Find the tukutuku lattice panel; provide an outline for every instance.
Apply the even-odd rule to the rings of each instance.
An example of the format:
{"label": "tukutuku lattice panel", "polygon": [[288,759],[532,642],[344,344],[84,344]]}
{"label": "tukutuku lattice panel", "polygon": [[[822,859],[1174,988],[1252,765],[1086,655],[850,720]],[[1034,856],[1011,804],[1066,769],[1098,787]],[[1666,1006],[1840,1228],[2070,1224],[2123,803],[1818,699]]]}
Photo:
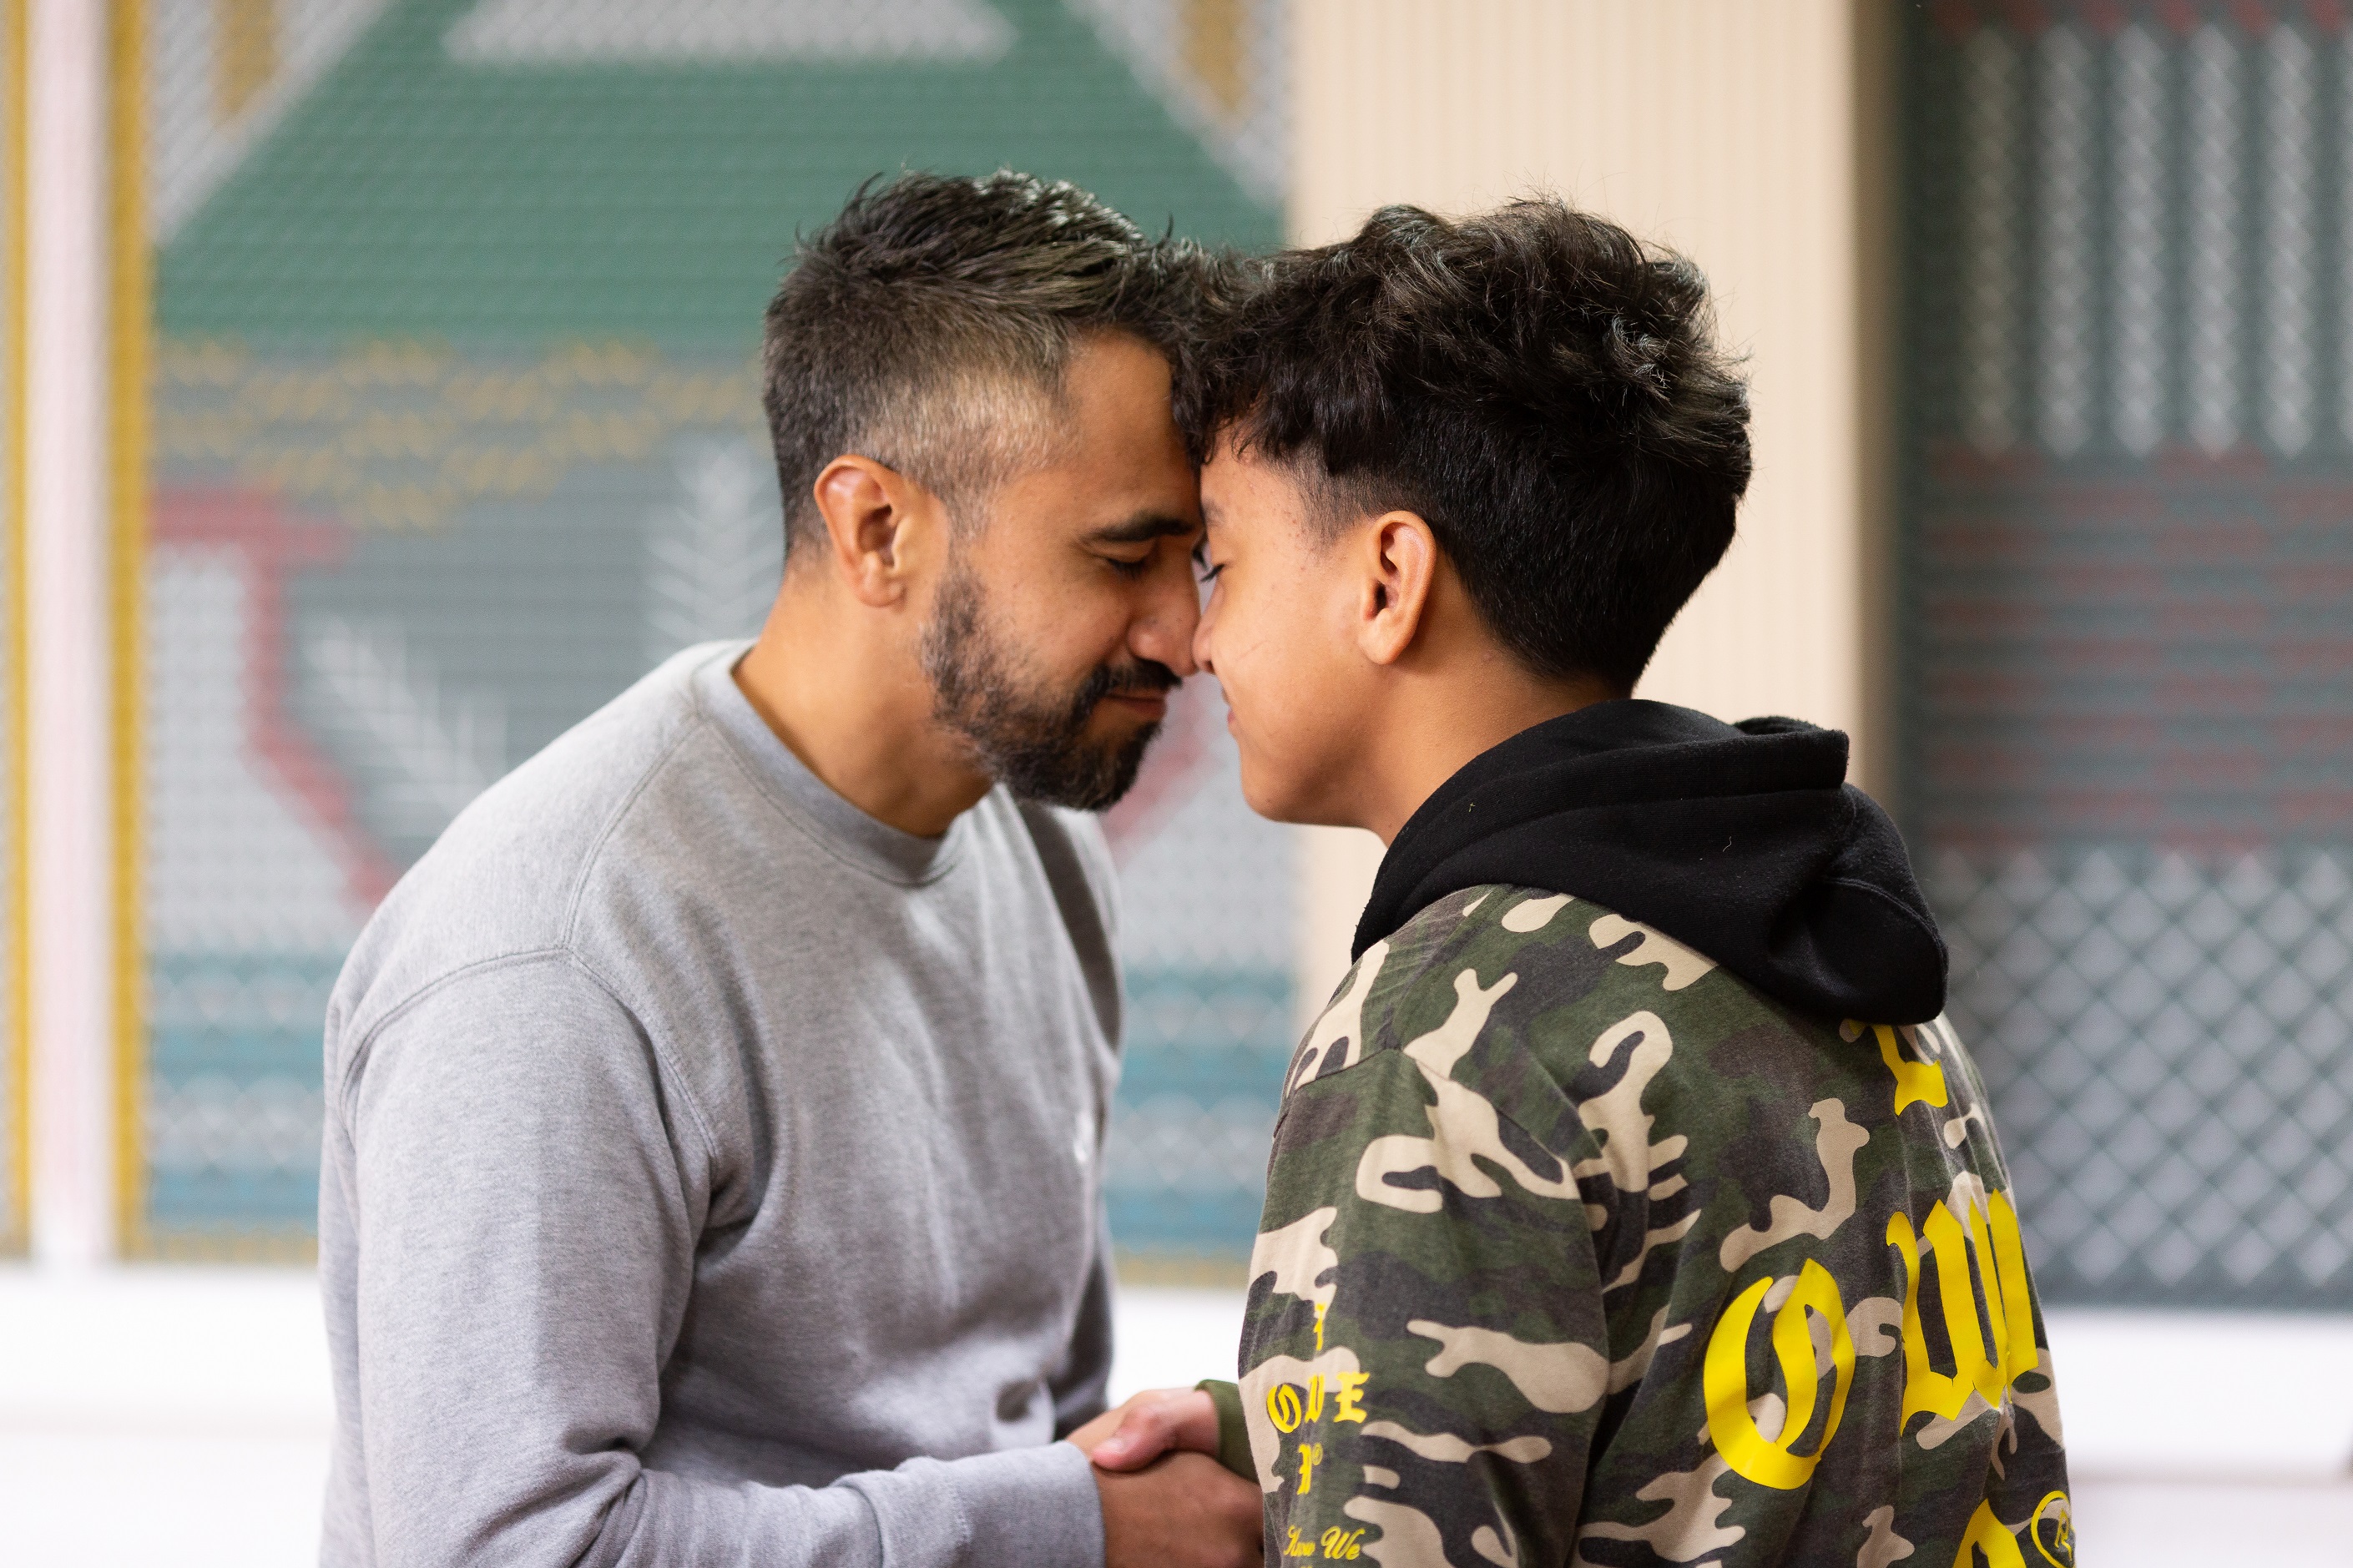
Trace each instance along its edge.
{"label": "tukutuku lattice panel", "polygon": [[2353,37],[2341,7],[2316,4],[1943,4],[1911,13],[1905,62],[1906,479],[1903,613],[1909,823],[1931,892],[1954,942],[1954,1018],[1982,1060],[2004,1131],[2039,1279],[2052,1300],[2176,1305],[2353,1306],[2353,1148],[2342,1087],[2352,1081],[2353,931]]}
{"label": "tukutuku lattice panel", "polygon": [[[1267,0],[127,0],[117,7],[118,99],[137,142],[122,159],[130,331],[147,372],[118,428],[142,443],[125,630],[136,863],[126,904],[126,1245],[142,1256],[303,1256],[316,1201],[321,1005],[350,941],[386,888],[476,793],[679,647],[757,629],[782,558],[777,503],[750,365],[762,307],[797,229],[825,220],[862,178],[908,166],[983,172],[1004,164],[1081,182],[1151,227],[1257,246],[1278,238],[1283,126],[1281,7]],[[1253,1231],[1265,1125],[1291,1024],[1288,840],[1243,812],[1207,691],[1189,693],[1134,800],[1110,824],[1130,889],[1124,950],[1137,1005],[1109,1164],[1119,1242],[1145,1264],[1230,1268]]]}

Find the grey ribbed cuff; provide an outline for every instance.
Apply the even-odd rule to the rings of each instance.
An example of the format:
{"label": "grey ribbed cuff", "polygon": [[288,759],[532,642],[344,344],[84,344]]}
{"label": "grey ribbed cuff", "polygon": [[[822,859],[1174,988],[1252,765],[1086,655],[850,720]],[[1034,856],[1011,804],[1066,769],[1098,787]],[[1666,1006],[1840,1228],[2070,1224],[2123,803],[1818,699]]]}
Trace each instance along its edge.
{"label": "grey ribbed cuff", "polygon": [[1041,1447],[1016,1449],[960,1460],[946,1468],[969,1531],[963,1563],[984,1568],[1103,1568],[1105,1548],[1100,1498],[1088,1457],[1069,1442],[1056,1441]]}

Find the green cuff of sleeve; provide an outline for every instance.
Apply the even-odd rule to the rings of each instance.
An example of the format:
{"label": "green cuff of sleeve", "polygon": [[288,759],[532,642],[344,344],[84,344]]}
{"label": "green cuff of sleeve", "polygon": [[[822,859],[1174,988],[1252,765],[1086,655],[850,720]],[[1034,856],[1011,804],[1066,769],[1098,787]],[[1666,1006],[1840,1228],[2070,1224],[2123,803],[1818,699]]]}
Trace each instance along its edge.
{"label": "green cuff of sleeve", "polygon": [[1196,1388],[1209,1394],[1218,1414],[1219,1436],[1217,1458],[1224,1467],[1243,1479],[1255,1482],[1259,1479],[1251,1452],[1239,1387],[1234,1383],[1221,1380],[1202,1380]]}

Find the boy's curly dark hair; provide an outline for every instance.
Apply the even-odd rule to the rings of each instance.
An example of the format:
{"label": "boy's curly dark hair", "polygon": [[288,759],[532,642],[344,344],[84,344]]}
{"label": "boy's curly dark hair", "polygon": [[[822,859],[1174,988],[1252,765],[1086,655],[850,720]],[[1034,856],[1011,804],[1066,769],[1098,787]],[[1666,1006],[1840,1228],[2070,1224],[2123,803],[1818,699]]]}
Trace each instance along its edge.
{"label": "boy's curly dark hair", "polygon": [[1553,199],[1530,199],[1454,222],[1409,205],[1382,208],[1350,240],[1268,258],[1179,378],[1179,420],[1200,461],[1222,440],[1303,475],[1330,532],[1386,509],[1411,510],[1425,519],[1493,631],[1531,669],[1548,678],[1587,674],[1630,691],[1673,616],[1726,551],[1751,468],[1745,383],[1713,340],[1705,280],[1691,263]]}

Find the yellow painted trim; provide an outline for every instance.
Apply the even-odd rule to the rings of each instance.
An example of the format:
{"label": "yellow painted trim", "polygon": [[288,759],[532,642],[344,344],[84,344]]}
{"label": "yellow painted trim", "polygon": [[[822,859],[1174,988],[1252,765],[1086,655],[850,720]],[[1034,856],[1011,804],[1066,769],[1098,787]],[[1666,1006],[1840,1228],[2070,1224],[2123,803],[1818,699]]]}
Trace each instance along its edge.
{"label": "yellow painted trim", "polygon": [[147,226],[146,9],[144,0],[113,0],[110,7],[110,227],[112,273],[110,294],[110,440],[112,786],[117,1247],[127,1258],[149,1254],[145,1111],[148,1058],[143,906],[144,565],[148,526],[149,395],[153,250]]}
{"label": "yellow painted trim", "polygon": [[1250,86],[1249,73],[1251,41],[1248,27],[1250,14],[1244,0],[1184,0],[1179,17],[1181,49],[1187,68],[1209,96],[1220,115],[1230,122],[1240,119],[1247,104]]}
{"label": "yellow painted trim", "polygon": [[5,293],[0,339],[5,342],[5,365],[0,372],[0,396],[5,396],[5,721],[6,735],[5,782],[8,863],[5,868],[7,1037],[12,1146],[7,1152],[11,1174],[9,1212],[0,1215],[0,1249],[21,1251],[29,1238],[31,1053],[30,885],[29,880],[28,592],[26,587],[28,184],[27,176],[29,0],[0,0],[0,48],[5,48],[0,80],[5,100],[5,152],[0,152],[0,182],[5,182]]}
{"label": "yellow painted trim", "polygon": [[215,37],[213,85],[216,121],[225,124],[242,115],[279,75],[280,53],[276,0],[213,0],[212,12]]}

